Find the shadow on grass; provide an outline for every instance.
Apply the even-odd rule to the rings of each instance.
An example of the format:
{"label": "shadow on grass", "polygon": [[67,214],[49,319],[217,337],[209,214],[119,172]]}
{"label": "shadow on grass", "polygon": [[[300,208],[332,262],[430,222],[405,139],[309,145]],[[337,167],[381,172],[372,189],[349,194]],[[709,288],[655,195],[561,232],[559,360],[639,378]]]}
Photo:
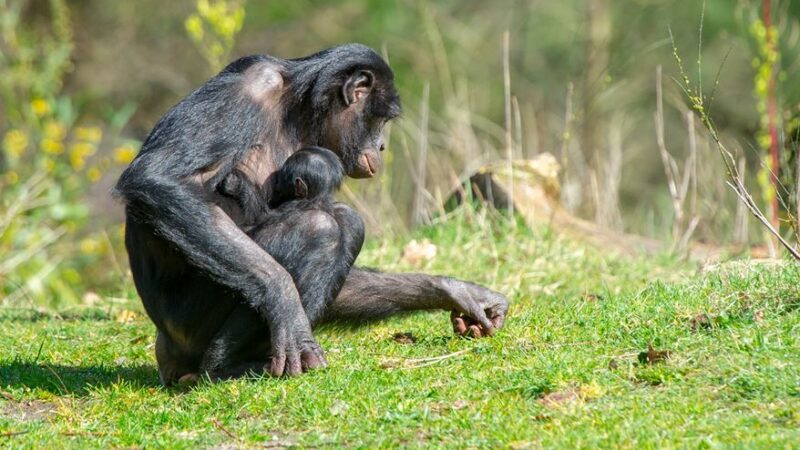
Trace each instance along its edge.
{"label": "shadow on grass", "polygon": [[140,365],[130,366],[70,366],[18,361],[0,362],[0,388],[8,388],[12,389],[21,388],[39,389],[58,395],[67,395],[82,396],[86,395],[94,388],[100,388],[115,384],[128,384],[136,388],[148,388],[161,386],[155,366]]}

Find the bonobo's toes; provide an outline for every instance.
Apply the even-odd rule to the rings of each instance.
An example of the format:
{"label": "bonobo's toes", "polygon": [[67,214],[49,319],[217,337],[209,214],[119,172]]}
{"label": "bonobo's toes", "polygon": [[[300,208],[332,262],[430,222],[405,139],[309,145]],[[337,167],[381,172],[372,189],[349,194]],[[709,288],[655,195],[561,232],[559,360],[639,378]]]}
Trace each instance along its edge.
{"label": "bonobo's toes", "polygon": [[179,387],[185,388],[192,387],[198,384],[200,377],[198,373],[189,373],[184,375],[179,378],[177,383]]}

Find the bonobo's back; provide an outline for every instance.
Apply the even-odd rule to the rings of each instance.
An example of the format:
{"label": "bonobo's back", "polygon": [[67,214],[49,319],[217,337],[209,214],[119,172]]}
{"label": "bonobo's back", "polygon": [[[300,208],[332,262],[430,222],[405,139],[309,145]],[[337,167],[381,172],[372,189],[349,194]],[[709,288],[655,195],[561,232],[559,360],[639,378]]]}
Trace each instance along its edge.
{"label": "bonobo's back", "polygon": [[304,199],[309,200],[332,201],[333,195],[340,187],[344,176],[344,168],[338,156],[330,150],[320,147],[305,147],[292,154],[276,173],[271,204],[276,207],[287,201]]}

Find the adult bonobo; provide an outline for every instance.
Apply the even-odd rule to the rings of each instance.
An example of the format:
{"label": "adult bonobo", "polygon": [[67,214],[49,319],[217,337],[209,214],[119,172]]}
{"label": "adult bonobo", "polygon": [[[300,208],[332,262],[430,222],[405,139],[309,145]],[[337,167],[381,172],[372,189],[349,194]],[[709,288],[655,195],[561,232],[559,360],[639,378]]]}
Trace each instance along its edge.
{"label": "adult bonobo", "polygon": [[[371,177],[380,168],[383,125],[401,112],[391,69],[372,49],[354,44],[329,49],[304,58],[287,60],[266,56],[252,56],[238,59],[162,116],[116,185],[116,192],[126,203],[126,243],[135,284],[146,310],[157,327],[156,352],[161,380],[167,385],[198,373],[214,336],[235,334],[244,328],[258,328],[245,339],[231,339],[228,345],[215,349],[216,376],[233,377],[263,370],[273,375],[295,375],[327,364],[324,354],[314,338],[306,311],[320,311],[318,320],[364,321],[410,310],[439,309],[454,311],[453,328],[461,334],[487,335],[502,326],[509,304],[501,294],[461,280],[417,274],[389,274],[352,268],[335,300],[326,305],[302,305],[296,284],[286,270],[242,229],[248,212],[238,202],[218,192],[219,184],[236,169],[269,199],[271,195],[270,177],[292,152],[307,145],[330,148],[340,159],[348,176],[359,178]],[[359,217],[344,206],[333,216],[320,211],[309,211],[304,224],[316,239],[295,243],[297,258],[305,260],[309,270],[324,272],[349,256],[344,244],[353,239],[351,225]]]}

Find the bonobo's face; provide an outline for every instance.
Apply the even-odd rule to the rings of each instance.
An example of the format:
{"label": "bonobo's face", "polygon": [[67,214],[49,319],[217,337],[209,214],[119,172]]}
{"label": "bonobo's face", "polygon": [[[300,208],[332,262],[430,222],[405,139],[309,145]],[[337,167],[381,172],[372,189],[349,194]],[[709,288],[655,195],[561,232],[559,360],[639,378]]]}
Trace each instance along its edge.
{"label": "bonobo's face", "polygon": [[356,69],[348,75],[341,88],[341,96],[342,106],[338,111],[330,115],[323,145],[334,150],[341,159],[347,175],[354,178],[368,178],[374,176],[382,165],[381,153],[385,148],[383,129],[386,123],[400,114],[401,109],[398,95],[395,90],[391,71],[385,64],[368,69]]}

